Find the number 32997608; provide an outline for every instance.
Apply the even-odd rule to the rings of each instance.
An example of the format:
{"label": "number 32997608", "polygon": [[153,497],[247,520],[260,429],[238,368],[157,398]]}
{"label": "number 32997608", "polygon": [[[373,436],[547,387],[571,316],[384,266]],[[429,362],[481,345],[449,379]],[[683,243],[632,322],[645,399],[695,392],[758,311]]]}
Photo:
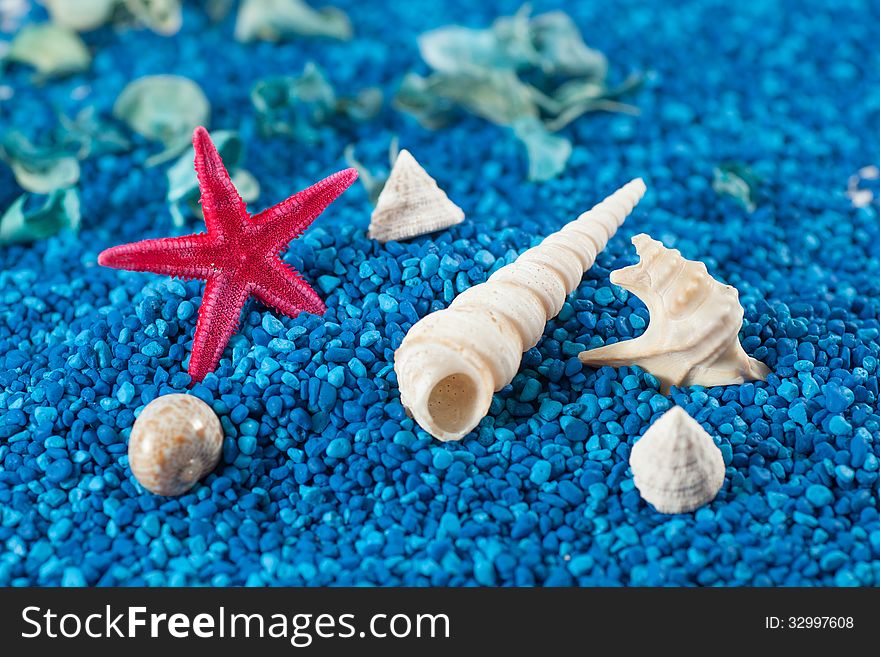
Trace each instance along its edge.
{"label": "number 32997608", "polygon": [[853,617],[833,616],[795,616],[787,617],[765,616],[765,629],[851,629],[855,626]]}

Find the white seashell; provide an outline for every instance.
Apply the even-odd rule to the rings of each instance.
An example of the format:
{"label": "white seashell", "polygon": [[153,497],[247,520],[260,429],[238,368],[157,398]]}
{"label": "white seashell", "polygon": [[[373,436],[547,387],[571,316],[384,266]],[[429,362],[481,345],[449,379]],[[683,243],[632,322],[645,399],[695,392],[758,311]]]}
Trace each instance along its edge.
{"label": "white seashell", "polygon": [[368,236],[382,243],[393,240],[403,240],[447,228],[464,221],[464,212],[448,198],[445,193],[407,150],[403,149],[399,153],[384,187],[378,197],[375,208],[372,213]]}
{"label": "white seashell", "polygon": [[696,420],[680,407],[675,406],[654,422],[632,448],[629,462],[634,478],[634,483],[642,498],[654,506],[657,511],[670,514],[690,512],[712,501],[723,485],[725,474],[725,467],[722,454],[709,435]]}
{"label": "white seashell", "polygon": [[473,429],[487,413],[494,393],[509,383],[518,370],[523,352],[535,346],[542,335],[547,321],[559,312],[567,295],[579,284],[585,271],[591,267],[597,255],[645,193],[645,183],[637,178],[534,247],[522,253],[516,261],[497,270],[486,282],[468,289],[456,297],[448,308],[425,316],[410,329],[395,354],[395,370],[403,404],[423,429],[442,441],[458,440]]}
{"label": "white seashell", "polygon": [[734,287],[720,283],[709,275],[703,262],[685,260],[677,250],[665,248],[661,243],[643,233],[631,238],[640,257],[640,263],[611,272],[611,282],[637,295],[646,305],[650,314],[650,324],[641,336],[580,353],[579,358],[583,363],[596,367],[607,365],[615,367],[636,364],[650,372],[661,381],[665,393],[671,386],[701,385],[706,386],[726,385],[765,379],[770,370],[761,362],[748,356],[743,350],[738,337],[744,314],[737,291]]}
{"label": "white seashell", "polygon": [[211,407],[197,397],[184,394],[168,394],[154,400],[145,407],[135,422],[131,432],[128,453],[130,466],[135,477],[144,488],[159,495],[173,496],[183,494],[216,466],[221,456],[223,441],[223,432],[220,422]]}

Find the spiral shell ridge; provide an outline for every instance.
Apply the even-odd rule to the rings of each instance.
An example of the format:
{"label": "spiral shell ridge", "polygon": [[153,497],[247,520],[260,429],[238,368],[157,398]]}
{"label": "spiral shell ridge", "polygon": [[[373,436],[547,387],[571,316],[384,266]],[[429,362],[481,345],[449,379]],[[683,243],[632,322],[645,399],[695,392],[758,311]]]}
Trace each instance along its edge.
{"label": "spiral shell ridge", "polygon": [[447,308],[428,315],[411,327],[395,354],[395,370],[403,404],[422,428],[440,440],[459,440],[474,428],[488,411],[493,394],[511,381],[519,368],[523,352],[535,346],[543,334],[547,322],[560,311],[567,295],[575,289],[597,256],[645,193],[645,183],[640,179],[635,179],[540,243],[524,252],[513,262],[495,271],[486,282],[473,287],[458,295]]}
{"label": "spiral shell ridge", "polygon": [[704,263],[683,258],[679,251],[665,247],[644,233],[631,238],[641,260],[637,264],[611,272],[611,282],[625,288],[643,300],[650,314],[650,325],[640,337],[581,352],[578,356],[583,363],[597,367],[605,365],[614,366],[639,365],[657,377],[666,392],[672,386],[702,385],[706,386],[725,385],[765,379],[770,370],[761,362],[749,357],[743,350],[738,337],[744,314],[737,291],[734,287],[720,283],[709,274]]}

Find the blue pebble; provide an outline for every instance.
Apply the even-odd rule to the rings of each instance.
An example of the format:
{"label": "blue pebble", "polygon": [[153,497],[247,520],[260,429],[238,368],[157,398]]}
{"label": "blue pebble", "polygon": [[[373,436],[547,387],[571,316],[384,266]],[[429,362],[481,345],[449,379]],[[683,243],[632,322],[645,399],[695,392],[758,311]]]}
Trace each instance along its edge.
{"label": "blue pebble", "polygon": [[541,383],[535,379],[528,379],[525,383],[519,397],[520,401],[527,402],[535,400],[541,391]]}
{"label": "blue pebble", "polygon": [[833,495],[827,487],[817,484],[809,486],[806,490],[806,498],[814,507],[820,507],[830,505],[834,498]]}
{"label": "blue pebble", "polygon": [[852,432],[852,427],[842,416],[836,415],[830,419],[828,429],[834,435],[840,436],[843,435],[850,435]]}
{"label": "blue pebble", "polygon": [[597,304],[604,306],[608,306],[612,304],[615,298],[612,288],[606,287],[600,287],[595,292],[593,297]]}
{"label": "blue pebble", "polygon": [[240,452],[246,455],[252,455],[255,453],[257,445],[257,441],[255,437],[251,435],[243,435],[238,440],[238,445]]}
{"label": "blue pebble", "polygon": [[63,459],[52,462],[46,471],[46,475],[49,480],[54,483],[59,483],[66,480],[72,475],[73,469],[72,463],[66,459]]}
{"label": "blue pebble", "polygon": [[832,413],[840,413],[846,410],[854,401],[854,396],[852,391],[847,388],[838,385],[832,382],[828,384],[822,389],[825,397],[825,408]]}
{"label": "blue pebble", "polygon": [[539,485],[543,484],[548,481],[551,473],[551,465],[548,461],[542,460],[537,460],[532,466],[530,471],[529,478],[534,484]]}
{"label": "blue pebble", "polygon": [[554,420],[562,412],[563,406],[560,402],[554,400],[546,399],[541,404],[539,414],[542,418],[548,421]]}
{"label": "blue pebble", "polygon": [[790,381],[783,381],[777,389],[778,394],[785,399],[790,402],[794,401],[799,395],[800,391],[797,385]]}
{"label": "blue pebble", "polygon": [[589,428],[587,424],[579,419],[566,416],[560,420],[560,424],[566,437],[568,440],[580,442],[587,439],[589,432]]}
{"label": "blue pebble", "polygon": [[351,453],[352,450],[351,443],[347,440],[343,438],[336,438],[329,443],[326,449],[327,455],[333,458],[342,459],[348,457]]}
{"label": "blue pebble", "polygon": [[439,470],[445,470],[450,467],[453,462],[453,455],[448,451],[444,449],[436,449],[432,458],[432,463],[433,467]]}

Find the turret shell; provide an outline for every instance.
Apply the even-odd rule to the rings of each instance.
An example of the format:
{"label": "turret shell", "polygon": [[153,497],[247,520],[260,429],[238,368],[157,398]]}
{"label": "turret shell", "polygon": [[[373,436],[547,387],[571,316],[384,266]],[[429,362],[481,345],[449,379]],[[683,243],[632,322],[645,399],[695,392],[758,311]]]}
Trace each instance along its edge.
{"label": "turret shell", "polygon": [[412,326],[395,354],[395,370],[403,404],[422,428],[441,440],[459,440],[476,426],[488,411],[494,393],[512,380],[518,370],[523,352],[536,345],[543,333],[548,320],[560,311],[567,295],[574,289],[613,233],[645,193],[645,183],[637,178],[536,246],[526,251],[515,261],[499,269],[484,283],[470,288],[456,297],[448,308],[428,315]]}

